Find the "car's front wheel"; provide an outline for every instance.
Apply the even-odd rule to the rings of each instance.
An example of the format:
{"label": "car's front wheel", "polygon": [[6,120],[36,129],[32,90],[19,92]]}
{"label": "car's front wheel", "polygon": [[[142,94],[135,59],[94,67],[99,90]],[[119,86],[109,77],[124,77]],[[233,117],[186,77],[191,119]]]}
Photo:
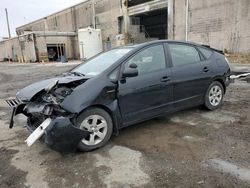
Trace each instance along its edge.
{"label": "car's front wheel", "polygon": [[77,119],[77,125],[80,129],[85,130],[89,130],[87,131],[91,132],[89,136],[85,138],[82,139],[78,146],[78,148],[82,151],[90,151],[101,147],[105,145],[111,137],[113,129],[113,124],[112,120],[110,116],[105,110],[98,108],[92,108],[84,111]]}
{"label": "car's front wheel", "polygon": [[224,95],[224,89],[221,83],[217,81],[213,81],[215,82],[211,83],[207,90],[205,97],[205,107],[210,110],[214,110],[220,107],[222,104],[223,99]]}

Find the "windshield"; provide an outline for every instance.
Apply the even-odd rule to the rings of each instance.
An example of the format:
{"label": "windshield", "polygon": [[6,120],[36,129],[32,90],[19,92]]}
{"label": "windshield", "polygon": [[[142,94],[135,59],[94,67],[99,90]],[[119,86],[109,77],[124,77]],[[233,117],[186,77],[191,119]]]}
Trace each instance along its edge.
{"label": "windshield", "polygon": [[122,49],[114,49],[96,56],[85,63],[80,65],[71,71],[72,72],[80,73],[81,74],[87,76],[93,76],[97,75],[101,73],[109,67],[114,63],[120,58],[124,56],[126,54],[132,49],[130,48],[126,48]]}

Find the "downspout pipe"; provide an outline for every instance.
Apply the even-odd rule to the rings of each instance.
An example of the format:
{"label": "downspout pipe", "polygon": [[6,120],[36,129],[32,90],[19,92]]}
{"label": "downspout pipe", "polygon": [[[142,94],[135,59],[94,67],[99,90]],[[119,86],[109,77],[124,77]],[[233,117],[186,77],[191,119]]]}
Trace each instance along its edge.
{"label": "downspout pipe", "polygon": [[186,12],[185,27],[185,40],[188,41],[188,27],[189,23],[188,25],[189,19],[188,20],[189,16],[189,0],[186,0]]}
{"label": "downspout pipe", "polygon": [[96,18],[95,5],[95,0],[92,0],[92,7],[93,11],[92,9],[93,13],[93,19],[92,17],[93,21],[93,28],[96,29]]}
{"label": "downspout pipe", "polygon": [[124,0],[123,6],[123,10],[124,26],[124,30],[125,44],[128,44],[129,42],[129,30],[128,32],[129,28],[128,30],[129,25],[129,21],[128,10],[128,0]]}

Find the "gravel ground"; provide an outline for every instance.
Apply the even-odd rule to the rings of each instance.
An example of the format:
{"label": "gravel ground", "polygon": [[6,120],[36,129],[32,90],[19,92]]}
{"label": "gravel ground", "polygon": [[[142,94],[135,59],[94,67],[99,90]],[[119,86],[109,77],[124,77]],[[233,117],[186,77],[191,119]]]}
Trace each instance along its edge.
{"label": "gravel ground", "polygon": [[[229,86],[222,108],[212,112],[200,107],[190,109],[171,115],[155,119],[123,129],[118,137],[113,136],[108,145],[98,150],[88,153],[73,153],[64,155],[49,149],[43,144],[38,142],[29,149],[23,141],[28,137],[28,132],[23,128],[24,117],[20,116],[16,118],[16,126],[11,130],[7,128],[11,112],[1,99],[13,96],[21,88],[33,82],[67,71],[75,65],[69,64],[51,64],[47,65],[31,64],[22,65],[1,63],[0,68],[0,187],[56,187],[60,188],[65,187],[190,187],[250,187],[250,84],[242,81],[237,81]],[[244,69],[249,67],[245,65]]]}

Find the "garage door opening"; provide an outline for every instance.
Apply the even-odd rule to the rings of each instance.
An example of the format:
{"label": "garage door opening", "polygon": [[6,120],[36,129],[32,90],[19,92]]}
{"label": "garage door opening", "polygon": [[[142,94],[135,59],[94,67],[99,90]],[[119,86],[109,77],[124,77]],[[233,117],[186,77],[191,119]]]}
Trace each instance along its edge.
{"label": "garage door opening", "polygon": [[47,44],[47,49],[48,57],[49,61],[61,61],[62,58],[66,59],[64,58],[66,58],[65,55],[65,44]]}
{"label": "garage door opening", "polygon": [[168,38],[167,27],[167,17],[167,9],[164,8],[164,9],[157,10],[149,12],[148,12],[134,16],[133,15],[133,19],[139,19],[140,27],[140,32],[145,34],[145,37],[148,39],[166,39]]}

